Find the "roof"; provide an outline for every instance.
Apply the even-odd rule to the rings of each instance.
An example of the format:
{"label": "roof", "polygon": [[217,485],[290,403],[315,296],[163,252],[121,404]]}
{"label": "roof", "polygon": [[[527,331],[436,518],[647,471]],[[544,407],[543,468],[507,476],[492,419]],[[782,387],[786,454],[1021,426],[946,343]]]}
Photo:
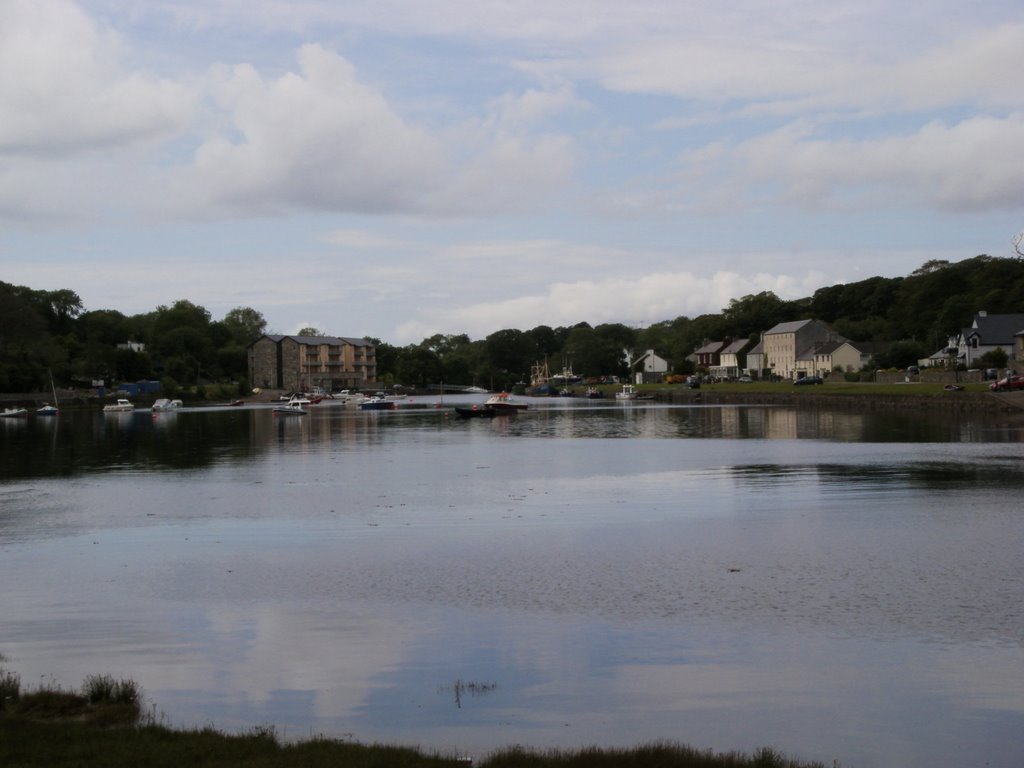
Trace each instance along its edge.
{"label": "roof", "polygon": [[267,338],[276,343],[288,338],[293,340],[300,344],[307,345],[328,345],[337,346],[343,344],[347,344],[353,346],[374,346],[367,338],[322,336],[306,336],[271,334],[267,334],[262,338]]}
{"label": "roof", "polygon": [[965,331],[965,339],[975,334],[984,345],[994,345],[1002,343],[1012,344],[1015,335],[1024,329],[1024,314],[979,314],[975,316],[972,328]]}
{"label": "roof", "polygon": [[757,344],[749,350],[747,354],[749,355],[764,354],[764,347],[763,340],[759,340]]}
{"label": "roof", "polygon": [[775,334],[793,333],[810,323],[815,322],[816,321],[808,319],[806,320],[792,321],[778,324],[764,333],[764,335]]}
{"label": "roof", "polygon": [[739,339],[734,341],[725,348],[721,350],[721,354],[737,354],[743,351],[744,347],[749,343],[749,339]]}
{"label": "roof", "polygon": [[722,351],[721,350],[724,345],[724,342],[720,341],[710,341],[703,346],[695,350],[695,354],[709,354]]}

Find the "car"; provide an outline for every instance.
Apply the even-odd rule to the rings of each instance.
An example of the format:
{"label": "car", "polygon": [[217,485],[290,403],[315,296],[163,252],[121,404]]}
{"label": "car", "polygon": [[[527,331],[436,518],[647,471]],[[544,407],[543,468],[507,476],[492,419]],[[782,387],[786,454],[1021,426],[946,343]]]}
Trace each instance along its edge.
{"label": "car", "polygon": [[751,377],[747,376],[742,376],[737,379],[738,383],[753,383],[753,379]]}
{"label": "car", "polygon": [[792,383],[795,385],[818,385],[823,384],[823,380],[820,376],[812,375],[811,376],[807,376],[797,379]]}
{"label": "car", "polygon": [[1011,375],[996,381],[989,385],[992,391],[1001,391],[1024,390],[1024,375]]}

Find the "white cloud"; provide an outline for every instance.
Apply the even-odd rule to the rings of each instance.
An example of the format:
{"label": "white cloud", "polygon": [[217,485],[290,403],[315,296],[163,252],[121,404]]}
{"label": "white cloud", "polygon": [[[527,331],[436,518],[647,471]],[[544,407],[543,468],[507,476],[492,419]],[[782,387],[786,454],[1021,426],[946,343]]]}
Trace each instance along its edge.
{"label": "white cloud", "polygon": [[734,298],[770,290],[785,299],[807,296],[827,282],[822,272],[812,271],[800,277],[764,273],[746,274],[722,270],[703,277],[688,271],[652,273],[633,278],[627,277],[555,283],[544,292],[505,300],[423,312],[416,319],[398,326],[397,335],[404,339],[420,339],[436,332],[438,328],[459,329],[478,339],[502,328],[530,329],[538,325],[567,326],[585,320],[590,323],[621,322],[632,324],[656,322],[684,315],[690,316],[720,312]]}
{"label": "white cloud", "polygon": [[163,139],[181,130],[189,119],[193,105],[192,94],[182,85],[138,71],[123,70],[119,64],[120,41],[115,34],[101,29],[74,4],[60,0],[5,0],[0,6],[0,157],[13,154],[65,155],[86,150],[122,148],[126,145]]}
{"label": "white cloud", "polygon": [[[1024,146],[1024,113],[1014,113],[1003,119],[980,116],[951,125],[935,121],[912,133],[859,140],[826,138],[803,121],[731,146],[715,143],[682,157],[684,189],[700,187],[704,204],[728,204],[734,211],[743,205],[794,203],[809,210],[857,210],[882,208],[895,204],[963,211],[1003,209],[1018,210],[1024,203],[1024,177],[1014,160],[1020,146]],[[693,197],[695,193],[682,191],[682,198]]]}

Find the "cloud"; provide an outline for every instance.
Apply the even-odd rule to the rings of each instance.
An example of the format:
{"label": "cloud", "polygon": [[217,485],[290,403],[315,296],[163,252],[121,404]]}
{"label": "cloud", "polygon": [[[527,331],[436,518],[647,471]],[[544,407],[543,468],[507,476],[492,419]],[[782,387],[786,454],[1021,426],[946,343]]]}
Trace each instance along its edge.
{"label": "cloud", "polygon": [[734,298],[763,291],[772,291],[781,298],[788,299],[810,295],[827,281],[821,272],[812,271],[801,277],[763,273],[748,275],[722,269],[704,277],[688,271],[652,273],[633,278],[627,277],[554,283],[544,292],[505,300],[423,312],[416,319],[398,326],[396,335],[403,339],[417,339],[429,336],[440,328],[457,329],[479,339],[502,328],[530,329],[538,325],[569,326],[584,320],[590,323],[621,322],[632,324],[656,322],[684,315],[691,316],[720,312]]}
{"label": "cloud", "polygon": [[194,95],[182,85],[141,72],[123,69],[119,63],[120,41],[114,33],[101,29],[73,3],[56,0],[6,0],[0,7],[0,157],[33,155],[39,157],[64,156],[85,151],[122,149],[127,145],[158,141],[179,132],[190,118]]}
{"label": "cloud", "polygon": [[693,189],[700,188],[704,205],[726,205],[735,212],[741,205],[795,205],[808,210],[855,210],[876,209],[898,204],[951,211],[1019,210],[1024,201],[1024,176],[1013,161],[1019,147],[1024,145],[1024,113],[1015,113],[1003,118],[979,116],[952,125],[934,120],[912,133],[860,140],[823,137],[807,121],[801,121],[731,146],[718,142],[682,156],[680,196],[693,199]]}

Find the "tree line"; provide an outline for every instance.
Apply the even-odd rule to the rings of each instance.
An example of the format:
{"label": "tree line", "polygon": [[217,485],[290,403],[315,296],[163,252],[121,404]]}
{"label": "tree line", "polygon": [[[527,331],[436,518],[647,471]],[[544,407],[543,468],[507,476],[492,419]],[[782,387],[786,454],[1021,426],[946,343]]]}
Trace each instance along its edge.
{"label": "tree line", "polygon": [[[755,338],[778,323],[818,318],[852,341],[891,342],[888,349],[871,363],[878,367],[904,367],[940,349],[982,309],[992,314],[1024,312],[1024,260],[981,255],[958,262],[930,260],[907,277],[873,277],[859,282],[823,287],[807,298],[785,301],[768,290],[732,300],[721,312],[661,321],[639,330],[619,323],[500,330],[476,341],[465,334],[436,334],[417,343],[398,347],[376,338],[378,380],[423,388],[444,383],[505,387],[528,380],[533,364],[546,360],[553,374],[566,367],[585,377],[629,374],[624,350],[653,350],[679,373],[694,372],[689,356],[707,340]],[[47,388],[50,372],[63,385],[96,379],[123,381],[157,378],[170,390],[218,382],[246,388],[248,346],[266,332],[266,321],[257,309],[237,306],[217,321],[202,307],[184,299],[143,314],[127,316],[113,309],[87,311],[73,290],[42,291],[0,282],[0,391],[36,391]],[[130,340],[145,345],[144,352],[118,346]]]}

